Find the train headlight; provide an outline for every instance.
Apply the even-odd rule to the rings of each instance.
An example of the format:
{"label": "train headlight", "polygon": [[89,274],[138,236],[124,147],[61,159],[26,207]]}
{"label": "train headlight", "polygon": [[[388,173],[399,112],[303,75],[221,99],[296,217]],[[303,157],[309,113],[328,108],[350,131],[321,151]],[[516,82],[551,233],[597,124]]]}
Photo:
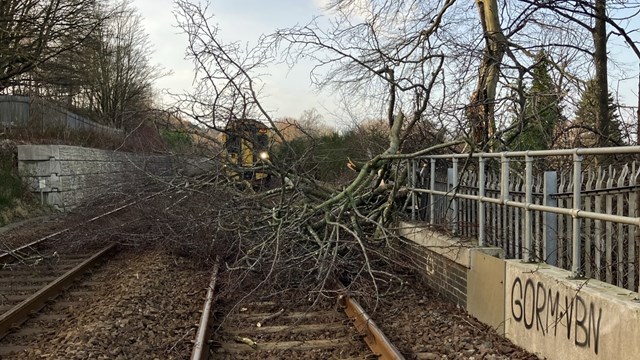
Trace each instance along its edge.
{"label": "train headlight", "polygon": [[259,154],[260,159],[265,160],[269,159],[269,154],[265,151],[261,152]]}

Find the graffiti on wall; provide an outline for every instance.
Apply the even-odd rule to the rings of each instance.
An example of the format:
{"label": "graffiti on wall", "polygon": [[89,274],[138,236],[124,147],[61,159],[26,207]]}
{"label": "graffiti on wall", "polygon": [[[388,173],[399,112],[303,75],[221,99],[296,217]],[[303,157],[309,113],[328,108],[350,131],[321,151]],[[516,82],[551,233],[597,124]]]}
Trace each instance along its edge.
{"label": "graffiti on wall", "polygon": [[588,302],[577,292],[565,292],[563,296],[560,291],[548,286],[544,283],[529,278],[523,279],[516,277],[511,288],[511,314],[514,321],[523,325],[527,330],[540,332],[543,336],[564,337],[578,347],[591,349],[598,355],[602,314],[602,309],[592,302]]}

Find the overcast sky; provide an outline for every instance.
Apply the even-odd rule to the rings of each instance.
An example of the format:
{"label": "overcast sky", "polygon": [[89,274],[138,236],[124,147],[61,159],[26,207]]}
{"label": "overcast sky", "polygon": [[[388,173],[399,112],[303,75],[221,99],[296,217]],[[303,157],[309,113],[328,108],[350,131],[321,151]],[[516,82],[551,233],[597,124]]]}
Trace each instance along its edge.
{"label": "overcast sky", "polygon": [[[323,0],[280,0],[276,1],[254,0],[214,0],[211,7],[215,23],[219,24],[222,40],[226,42],[237,41],[248,42],[252,45],[260,35],[270,33],[279,28],[290,27],[297,24],[306,24],[315,16],[321,15]],[[144,25],[154,49],[153,61],[173,73],[157,82],[157,89],[168,89],[173,92],[181,92],[192,87],[193,76],[193,65],[184,59],[184,50],[187,44],[187,39],[176,27],[176,21],[172,12],[174,8],[172,0],[134,0],[133,4],[137,7],[144,20]],[[299,117],[304,110],[315,108],[319,113],[324,114],[327,121],[334,122],[329,112],[333,112],[337,107],[334,100],[330,95],[317,93],[310,83],[308,66],[299,66],[290,71],[285,65],[269,69],[271,76],[265,79],[266,84],[265,93],[267,97],[264,103],[272,110],[276,117],[290,116]]]}
{"label": "overcast sky", "polygon": [[[211,10],[214,16],[214,22],[219,25],[221,38],[225,42],[239,41],[254,44],[260,35],[271,33],[277,29],[308,23],[314,16],[323,15],[322,8],[329,0],[212,0]],[[144,19],[144,25],[154,49],[153,63],[160,65],[173,73],[158,81],[156,86],[159,90],[167,89],[175,93],[190,89],[193,79],[193,65],[184,59],[184,53],[187,42],[186,36],[179,33],[173,13],[174,7],[172,0],[132,0]],[[339,125],[344,124],[336,114],[339,110],[337,97],[327,93],[319,93],[312,87],[309,77],[311,66],[302,64],[290,70],[284,65],[269,68],[270,77],[264,78],[266,85],[263,93],[268,97],[262,102],[275,117],[299,117],[303,111],[315,108],[324,118],[326,122]],[[618,90],[621,97],[617,100],[633,106],[637,103],[637,88],[638,64],[634,54],[621,44],[621,40],[614,37],[609,50],[610,57],[613,61],[609,69],[617,74],[616,78],[629,77],[625,82],[611,81],[610,86],[613,91]],[[616,60],[628,64],[621,69],[614,65]],[[636,23],[631,28],[639,27]]]}

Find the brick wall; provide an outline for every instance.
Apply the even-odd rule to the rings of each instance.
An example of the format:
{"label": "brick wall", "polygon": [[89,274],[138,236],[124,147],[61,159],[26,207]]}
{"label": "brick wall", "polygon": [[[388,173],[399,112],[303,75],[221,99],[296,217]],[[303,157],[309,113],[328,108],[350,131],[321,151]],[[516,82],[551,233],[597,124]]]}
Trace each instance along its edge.
{"label": "brick wall", "polygon": [[458,305],[466,309],[467,305],[467,267],[458,263],[435,251],[432,251],[410,240],[403,239],[400,247],[400,252],[405,259],[423,270],[420,275],[430,287],[449,300]]}

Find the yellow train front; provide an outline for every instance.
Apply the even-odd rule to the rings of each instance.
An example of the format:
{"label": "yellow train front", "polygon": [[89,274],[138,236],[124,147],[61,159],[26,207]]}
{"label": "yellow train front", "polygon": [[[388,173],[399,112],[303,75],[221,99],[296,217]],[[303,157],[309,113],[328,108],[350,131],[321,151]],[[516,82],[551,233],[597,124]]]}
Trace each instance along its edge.
{"label": "yellow train front", "polygon": [[229,122],[225,128],[224,137],[224,143],[226,154],[226,161],[230,163],[227,167],[229,174],[235,177],[239,180],[245,180],[257,183],[262,183],[270,180],[270,175],[264,169],[265,161],[269,160],[270,133],[270,129],[264,124],[258,121],[250,119],[237,119]]}

